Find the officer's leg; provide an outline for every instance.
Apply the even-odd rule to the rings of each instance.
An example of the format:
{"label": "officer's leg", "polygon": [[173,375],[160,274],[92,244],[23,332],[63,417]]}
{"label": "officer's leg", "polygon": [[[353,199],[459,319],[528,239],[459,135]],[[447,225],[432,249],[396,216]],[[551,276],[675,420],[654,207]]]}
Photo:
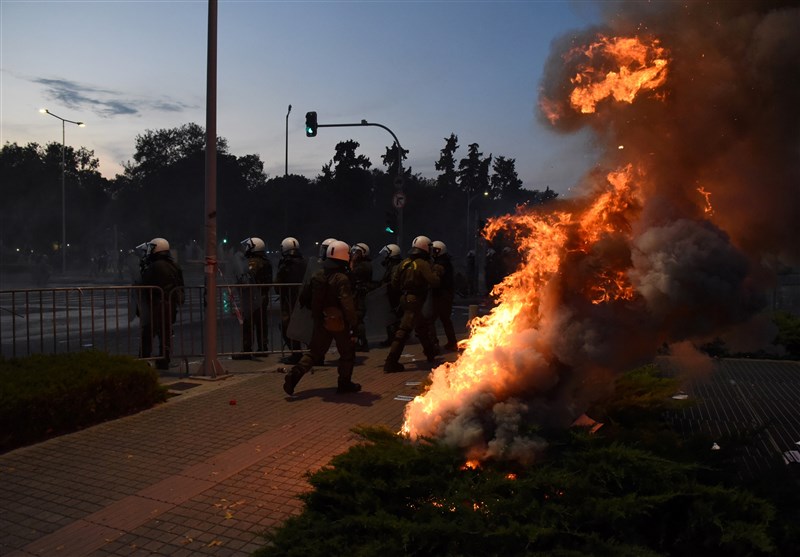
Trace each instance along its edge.
{"label": "officer's leg", "polygon": [[440,317],[447,340],[446,348],[453,351],[457,350],[457,342],[452,319],[452,306],[453,304],[452,295],[443,301],[443,305]]}
{"label": "officer's leg", "polygon": [[415,332],[423,347],[423,351],[428,362],[433,362],[439,351],[437,346],[432,342],[430,329],[429,328],[429,321],[422,315],[420,313],[417,317],[415,325]]}
{"label": "officer's leg", "polygon": [[337,394],[360,391],[362,385],[352,382],[352,376],[354,364],[355,351],[355,347],[348,331],[344,331],[333,335],[339,353]]}
{"label": "officer's leg", "polygon": [[416,313],[415,303],[406,299],[403,304],[404,311],[385,362],[384,371],[388,372],[403,371],[404,367],[399,362],[399,358],[413,327]]}
{"label": "officer's leg", "polygon": [[292,367],[290,371],[286,374],[283,387],[285,392],[290,395],[293,395],[295,387],[305,373],[311,370],[316,360],[322,358],[330,346],[332,339],[331,334],[319,324],[315,323],[310,344],[310,353],[303,355],[299,362]]}

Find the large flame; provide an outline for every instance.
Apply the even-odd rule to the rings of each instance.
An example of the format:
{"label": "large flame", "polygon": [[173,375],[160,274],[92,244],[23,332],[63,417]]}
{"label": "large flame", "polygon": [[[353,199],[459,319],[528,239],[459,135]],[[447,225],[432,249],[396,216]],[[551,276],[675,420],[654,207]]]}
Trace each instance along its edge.
{"label": "large flame", "polygon": [[[666,50],[662,47],[657,39],[641,39],[637,37],[610,37],[599,35],[596,40],[584,48],[572,48],[565,56],[565,64],[576,64],[576,72],[570,80],[574,87],[568,97],[570,108],[584,114],[596,113],[597,104],[606,99],[612,99],[619,102],[632,103],[641,92],[656,90],[666,82],[668,62]],[[544,112],[552,123],[563,115],[559,105],[544,101],[541,106]]]}
{"label": "large flame", "polygon": [[[456,362],[443,365],[433,371],[431,385],[425,394],[417,397],[407,405],[402,431],[414,438],[421,436],[442,436],[450,425],[449,421],[466,399],[484,397],[488,407],[507,400],[511,394],[531,388],[544,394],[555,385],[556,379],[548,370],[553,361],[550,343],[560,324],[553,314],[560,303],[559,283],[563,280],[564,266],[582,262],[593,267],[587,276],[594,277],[574,293],[591,305],[633,299],[635,294],[625,267],[615,267],[620,262],[611,257],[601,261],[592,257],[598,246],[612,238],[630,241],[632,219],[639,213],[641,206],[636,180],[638,174],[630,164],[619,170],[608,174],[603,189],[591,204],[576,212],[557,211],[547,212],[524,211],[490,220],[484,233],[490,238],[502,229],[513,229],[523,261],[517,270],[505,278],[493,291],[498,303],[487,316],[476,318],[471,324],[471,336],[463,343],[464,351]],[[524,370],[536,369],[538,376],[531,385],[529,375],[515,375],[508,358],[521,358],[527,360]],[[474,460],[487,456],[479,439],[466,443]]]}

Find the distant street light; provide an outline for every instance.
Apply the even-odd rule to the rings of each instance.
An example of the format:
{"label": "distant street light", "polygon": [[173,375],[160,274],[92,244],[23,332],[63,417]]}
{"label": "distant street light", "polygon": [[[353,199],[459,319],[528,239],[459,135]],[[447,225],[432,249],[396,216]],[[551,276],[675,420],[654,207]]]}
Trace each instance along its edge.
{"label": "distant street light", "polygon": [[289,176],[288,175],[288,121],[290,113],[293,105],[289,104],[288,109],[286,116],[286,132],[285,137],[286,135],[285,156],[285,177]]}
{"label": "distant street light", "polygon": [[56,115],[46,108],[42,108],[39,113],[48,114],[62,121],[62,148],[61,152],[62,156],[61,169],[62,169],[61,178],[62,212],[62,240],[61,244],[62,258],[62,274],[66,274],[66,211],[65,188],[65,178],[66,174],[65,157],[65,123],[69,123],[74,124],[80,127],[86,127],[83,122],[69,120]]}

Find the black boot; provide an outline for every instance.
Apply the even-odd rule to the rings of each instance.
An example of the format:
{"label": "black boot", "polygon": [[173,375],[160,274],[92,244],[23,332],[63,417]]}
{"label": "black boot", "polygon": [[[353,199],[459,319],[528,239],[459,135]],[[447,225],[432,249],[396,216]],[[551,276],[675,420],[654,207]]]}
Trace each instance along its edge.
{"label": "black boot", "polygon": [[300,379],[301,374],[296,371],[296,368],[292,368],[289,372],[286,373],[284,381],[283,389],[289,396],[293,396],[295,388]]}
{"label": "black boot", "polygon": [[342,394],[359,392],[361,389],[361,385],[348,380],[349,381],[339,381],[337,388],[337,394]]}
{"label": "black boot", "polygon": [[398,362],[397,359],[387,358],[383,368],[385,373],[401,372],[405,370],[404,365]]}

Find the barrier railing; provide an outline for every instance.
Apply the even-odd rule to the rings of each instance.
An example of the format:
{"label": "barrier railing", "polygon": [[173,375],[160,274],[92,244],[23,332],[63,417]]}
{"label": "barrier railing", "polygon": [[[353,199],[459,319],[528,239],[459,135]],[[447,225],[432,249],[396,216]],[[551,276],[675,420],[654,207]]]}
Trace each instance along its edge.
{"label": "barrier railing", "polygon": [[[20,357],[38,353],[56,353],[91,349],[142,357],[142,347],[153,346],[148,360],[161,357],[160,332],[173,329],[165,341],[172,360],[204,356],[203,333],[205,288],[201,286],[184,286],[184,302],[178,306],[175,291],[171,292],[166,303],[161,303],[163,293],[158,287],[142,286],[94,286],[75,288],[43,288],[0,291],[0,353],[7,358]],[[217,308],[217,346],[219,355],[237,356],[246,354],[261,355],[288,351],[282,340],[280,306],[276,288],[300,287],[294,284],[219,284],[215,293]],[[175,304],[174,320],[169,309]]]}

